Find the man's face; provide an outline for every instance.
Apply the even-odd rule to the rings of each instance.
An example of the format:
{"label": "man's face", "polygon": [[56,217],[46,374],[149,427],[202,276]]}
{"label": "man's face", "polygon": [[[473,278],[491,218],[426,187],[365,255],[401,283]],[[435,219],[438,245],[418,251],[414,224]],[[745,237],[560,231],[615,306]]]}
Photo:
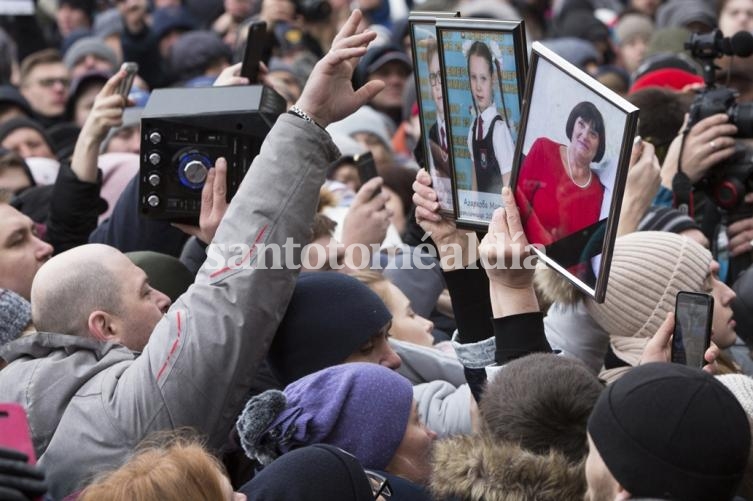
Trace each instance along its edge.
{"label": "man's face", "polygon": [[388,341],[389,335],[388,334],[390,323],[377,334],[372,337],[356,351],[344,360],[344,363],[360,362],[371,363],[382,365],[390,369],[395,370],[399,368],[401,364],[401,360],[398,354],[393,350]]}
{"label": "man's face", "polygon": [[253,5],[251,0],[224,0],[224,9],[227,14],[229,14],[237,23],[247,18],[251,13]]}
{"label": "man's face", "polygon": [[71,70],[71,76],[73,79],[77,78],[90,71],[100,71],[113,73],[116,69],[111,62],[95,54],[85,54],[82,58],[78,59]]}
{"label": "man's face", "polygon": [[84,124],[92,109],[97,95],[104,85],[104,82],[101,83],[88,85],[80,94],[79,92],[74,108],[74,123],[81,128]]}
{"label": "man's face", "polygon": [[131,153],[140,154],[140,125],[136,124],[135,126],[123,128],[119,131],[110,139],[105,152],[108,153]]}
{"label": "man's face", "polygon": [[585,501],[613,501],[616,497],[619,485],[608,469],[591,439],[589,433],[588,438],[589,451],[585,466],[585,471],[587,483],[587,491],[585,497]]}
{"label": "man's face", "polygon": [[65,4],[58,7],[56,14],[56,20],[58,28],[62,37],[65,38],[72,32],[76,30],[90,28],[90,22],[88,17],[83,10],[71,7],[70,5]]}
{"label": "man's face", "polygon": [[381,80],[385,82],[385,88],[373,98],[370,104],[375,108],[381,111],[388,111],[401,108],[402,106],[403,93],[408,77],[410,73],[404,64],[398,61],[392,61],[383,65],[374,72],[368,76],[368,80]]}
{"label": "man's face", "polygon": [[52,117],[59,116],[64,112],[70,85],[70,78],[68,70],[62,63],[55,63],[40,64],[34,67],[21,87],[21,92],[29,102],[32,108],[43,116]]}
{"label": "man's face", "polygon": [[434,101],[436,109],[436,113],[439,118],[444,119],[443,112],[443,92],[439,64],[438,53],[435,52],[429,65],[430,78],[430,82],[432,97]]}
{"label": "man's face", "polygon": [[118,312],[110,312],[113,316],[113,323],[118,332],[118,337],[115,341],[136,352],[143,351],[154,328],[167,311],[171,303],[168,297],[150,286],[145,272],[134,264],[123,254],[113,255],[107,264],[120,282],[120,307]]}
{"label": "man's face", "polygon": [[41,157],[45,158],[56,159],[54,154],[45,140],[37,130],[25,127],[20,127],[7,135],[2,142],[2,147],[9,149],[25,159],[31,157]]}
{"label": "man's face", "polygon": [[709,276],[707,277],[706,292],[710,293],[714,299],[714,307],[712,325],[712,340],[719,348],[724,349],[731,346],[736,340],[735,322],[733,319],[733,313],[731,305],[736,296],[735,292],[717,277],[720,267],[718,261],[712,260],[709,269]]}
{"label": "man's face", "polygon": [[29,300],[33,278],[41,266],[51,257],[53,250],[52,246],[42,240],[36,235],[35,226],[31,219],[8,205],[0,204],[0,287],[11,290]]}

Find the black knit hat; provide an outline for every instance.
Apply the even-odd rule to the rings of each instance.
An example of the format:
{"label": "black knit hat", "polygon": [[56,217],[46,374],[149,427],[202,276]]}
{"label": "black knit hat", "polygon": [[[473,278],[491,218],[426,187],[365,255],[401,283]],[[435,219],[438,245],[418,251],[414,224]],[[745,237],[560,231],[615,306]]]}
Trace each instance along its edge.
{"label": "black knit hat", "polygon": [[705,372],[678,364],[652,363],[634,368],[602,393],[589,419],[588,431],[594,444],[611,474],[634,497],[653,497],[689,501],[732,499],[740,482],[747,463],[751,439],[748,417],[734,395],[721,383]]}
{"label": "black knit hat", "polygon": [[361,346],[378,333],[391,319],[391,315],[380,298],[365,285],[354,278],[338,272],[313,272],[300,275],[287,310],[275,336],[269,352],[270,367],[280,383],[286,385],[311,373],[343,362]]}
{"label": "black knit hat", "polygon": [[10,134],[17,129],[28,128],[35,130],[41,135],[49,147],[51,151],[55,151],[55,145],[43,127],[36,121],[26,117],[15,117],[0,124],[0,143]]}

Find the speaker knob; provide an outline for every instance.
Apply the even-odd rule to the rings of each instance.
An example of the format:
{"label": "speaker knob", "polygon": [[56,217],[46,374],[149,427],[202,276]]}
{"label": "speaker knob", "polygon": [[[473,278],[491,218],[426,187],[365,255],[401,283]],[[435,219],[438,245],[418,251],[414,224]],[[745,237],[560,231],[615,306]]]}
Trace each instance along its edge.
{"label": "speaker knob", "polygon": [[149,184],[154,187],[158,186],[160,184],[161,180],[160,176],[157,174],[153,174],[149,175],[148,180]]}
{"label": "speaker knob", "polygon": [[159,153],[154,152],[150,154],[149,153],[148,160],[151,164],[155,166],[159,164],[161,160],[161,157]]}
{"label": "speaker knob", "polygon": [[148,196],[147,200],[147,204],[151,207],[156,207],[160,204],[160,200],[159,196],[155,194],[152,194]]}
{"label": "speaker knob", "polygon": [[162,136],[159,132],[155,131],[149,134],[149,141],[153,144],[159,144],[162,140]]}
{"label": "speaker knob", "polygon": [[207,177],[208,172],[208,168],[199,160],[192,160],[185,164],[184,171],[184,175],[187,180],[192,184],[196,185],[204,183]]}

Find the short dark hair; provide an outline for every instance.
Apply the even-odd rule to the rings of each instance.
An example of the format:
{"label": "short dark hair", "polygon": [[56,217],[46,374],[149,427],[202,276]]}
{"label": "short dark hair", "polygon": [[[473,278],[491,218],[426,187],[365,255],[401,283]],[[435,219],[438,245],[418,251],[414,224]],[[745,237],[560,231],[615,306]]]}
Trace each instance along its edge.
{"label": "short dark hair", "polygon": [[496,440],[520,444],[522,448],[537,454],[547,454],[552,450],[560,452],[573,462],[579,462],[587,455],[586,432],[588,418],[603,388],[599,380],[579,361],[558,355],[541,353],[526,356],[508,363],[496,377],[489,382],[480,403],[481,425],[483,430]]}
{"label": "short dark hair", "polygon": [[598,162],[602,160],[605,150],[605,127],[603,118],[601,114],[592,102],[584,101],[577,104],[571,111],[566,124],[566,134],[568,139],[572,139],[572,134],[575,122],[579,117],[590,124],[593,130],[599,134],[599,145],[593,161]]}

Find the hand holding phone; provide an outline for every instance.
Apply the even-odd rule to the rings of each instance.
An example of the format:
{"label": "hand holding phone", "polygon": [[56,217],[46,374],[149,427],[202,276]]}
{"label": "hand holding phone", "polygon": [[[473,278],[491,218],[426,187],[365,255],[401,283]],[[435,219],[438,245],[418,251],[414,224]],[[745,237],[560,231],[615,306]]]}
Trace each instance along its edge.
{"label": "hand holding phone", "polygon": [[119,70],[126,71],[126,75],[123,80],[119,84],[117,89],[117,93],[127,100],[135,78],[138,72],[138,64],[134,62],[124,62]]}
{"label": "hand holding phone", "polygon": [[35,466],[36,458],[25,410],[20,405],[13,403],[2,403],[0,407],[0,498],[7,499],[4,496],[18,495],[9,499],[29,499],[41,497],[48,491],[43,472]]}
{"label": "hand holding phone", "polygon": [[710,345],[711,330],[713,315],[714,300],[710,294],[681,291],[676,295],[675,324],[671,349],[671,362],[680,363],[691,367],[702,368],[705,364],[704,354]]}
{"label": "hand holding phone", "polygon": [[267,24],[263,21],[258,21],[250,24],[248,30],[246,42],[246,46],[241,71],[241,76],[248,78],[251,85],[259,84],[259,67],[266,39],[266,30]]}

